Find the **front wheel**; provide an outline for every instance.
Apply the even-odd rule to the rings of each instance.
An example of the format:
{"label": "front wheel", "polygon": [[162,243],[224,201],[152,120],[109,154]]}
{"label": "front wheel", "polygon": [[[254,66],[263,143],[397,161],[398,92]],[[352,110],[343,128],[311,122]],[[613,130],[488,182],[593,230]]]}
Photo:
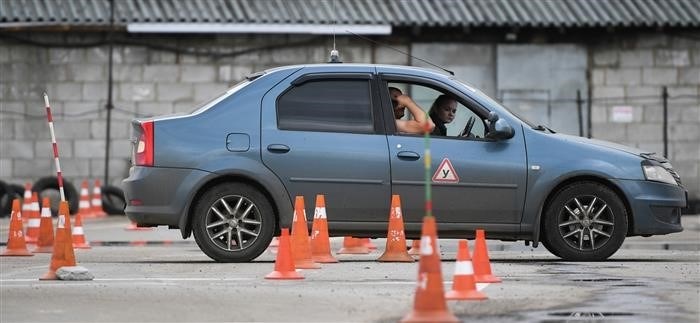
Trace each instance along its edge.
{"label": "front wheel", "polygon": [[583,261],[592,261],[605,260],[617,251],[624,241],[627,231],[627,213],[623,203],[616,193],[609,188],[601,184],[593,182],[581,182],[566,186],[557,193],[546,210],[544,222],[544,239],[543,244],[554,254],[566,260]]}
{"label": "front wheel", "polygon": [[214,187],[205,192],[196,203],[192,220],[193,233],[196,241],[201,250],[208,256],[218,262],[247,262],[254,259],[264,252],[272,239],[275,226],[275,216],[267,198],[255,188],[241,183],[226,183]]}

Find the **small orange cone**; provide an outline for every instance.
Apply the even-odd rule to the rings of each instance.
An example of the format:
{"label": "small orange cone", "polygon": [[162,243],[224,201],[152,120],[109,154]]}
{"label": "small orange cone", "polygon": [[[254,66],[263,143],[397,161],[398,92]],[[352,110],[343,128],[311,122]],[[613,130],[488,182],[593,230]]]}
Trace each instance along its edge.
{"label": "small orange cone", "polygon": [[414,262],[414,260],[408,253],[406,247],[406,243],[404,231],[404,225],[402,217],[401,204],[399,195],[395,194],[392,196],[392,200],[386,243],[385,253],[377,259],[377,261],[384,262]]}
{"label": "small orange cone", "polygon": [[488,251],[485,239],[485,233],[483,229],[478,229],[476,232],[476,237],[474,255],[474,269],[476,282],[483,283],[500,283],[501,279],[493,275],[491,271],[490,259],[489,258]]}
{"label": "small orange cone", "polygon": [[20,199],[14,199],[12,205],[12,210],[10,222],[8,240],[6,249],[0,256],[34,256],[27,248],[23,231],[22,214],[20,210]]}
{"label": "small orange cone", "polygon": [[130,222],[124,229],[124,230],[131,231],[140,231],[153,230],[153,228],[151,227],[138,227],[136,223],[132,221],[130,221]]}
{"label": "small orange cone", "polygon": [[303,196],[296,196],[295,203],[295,209],[293,219],[293,224],[291,236],[291,246],[292,254],[296,268],[307,269],[316,269],[321,268],[320,264],[314,262],[312,256],[305,211],[304,200]]}
{"label": "small orange cone", "polygon": [[23,215],[28,219],[25,240],[28,244],[36,244],[38,240],[39,235],[40,219],[40,209],[38,201],[38,196],[37,192],[33,192],[31,198],[31,204],[29,208],[31,210]]}
{"label": "small orange cone", "polygon": [[276,259],[274,271],[264,277],[267,279],[290,280],[295,279],[305,279],[302,275],[295,270],[294,260],[292,258],[291,244],[289,234],[289,228],[281,228],[281,235],[279,239],[279,248]]}
{"label": "small orange cone", "polygon": [[94,182],[92,197],[91,201],[92,209],[92,213],[94,217],[98,217],[100,218],[107,217],[107,215],[104,211],[102,207],[101,181],[97,178]]}
{"label": "small orange cone", "polygon": [[330,240],[328,230],[327,219],[325,205],[325,196],[319,193],[316,197],[316,205],[314,215],[314,219],[312,224],[311,243],[312,257],[315,262],[322,263],[336,263],[339,261],[331,255],[330,246]]}
{"label": "small orange cone", "polygon": [[420,240],[414,239],[412,242],[411,248],[408,250],[408,254],[413,256],[415,255],[419,255],[420,253]]}
{"label": "small orange cone", "polygon": [[336,254],[368,254],[371,252],[367,246],[363,243],[362,239],[350,237],[349,236],[344,237],[343,246]]}
{"label": "small orange cone", "polygon": [[28,218],[27,215],[31,213],[32,207],[32,203],[31,196],[32,198],[32,193],[31,189],[32,187],[31,183],[27,182],[26,184],[25,182],[25,189],[22,202],[22,210],[21,210],[23,217],[23,222],[27,222]]}
{"label": "small orange cone", "polygon": [[419,271],[413,310],[402,319],[401,322],[460,322],[449,310],[447,306],[444,293],[438,242],[437,237],[437,230],[434,216],[425,216],[422,227],[422,233],[420,249]]}
{"label": "small orange cone", "polygon": [[362,242],[370,251],[372,250],[376,250],[377,248],[377,246],[373,244],[373,243],[370,238],[361,238]]}
{"label": "small orange cone", "polygon": [[79,211],[79,213],[75,215],[75,225],[72,229],[72,233],[73,245],[74,248],[83,249],[91,249],[91,247],[86,240],[84,233],[82,222],[82,217]]}
{"label": "small orange cone", "polygon": [[39,278],[41,280],[57,280],[56,272],[60,267],[69,266],[76,266],[75,256],[72,241],[71,227],[68,203],[65,201],[61,201],[59,207],[54,247],[49,270],[46,274]]}
{"label": "small orange cone", "polygon": [[90,204],[90,201],[88,189],[88,184],[87,180],[84,180],[81,185],[80,193],[79,206],[78,213],[77,211],[76,215],[80,215],[84,218],[90,218],[94,217],[93,215],[92,208]]}
{"label": "small orange cone", "polygon": [[44,197],[43,202],[42,201],[43,207],[41,213],[39,236],[37,243],[37,247],[31,252],[35,253],[50,253],[53,251],[54,237],[54,233],[52,221],[50,205],[50,201],[48,197]]}
{"label": "small orange cone", "polygon": [[449,300],[481,300],[488,299],[486,295],[477,290],[471,258],[469,253],[467,240],[459,240],[459,245],[455,267],[452,290],[446,293],[445,298]]}

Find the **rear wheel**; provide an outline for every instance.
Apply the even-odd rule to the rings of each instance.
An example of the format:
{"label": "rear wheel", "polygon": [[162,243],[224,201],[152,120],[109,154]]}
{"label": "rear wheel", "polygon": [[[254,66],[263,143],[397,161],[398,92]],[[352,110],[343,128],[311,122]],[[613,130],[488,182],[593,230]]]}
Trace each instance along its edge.
{"label": "rear wheel", "polygon": [[202,195],[195,207],[192,219],[193,234],[197,243],[202,251],[208,256],[218,262],[248,262],[259,256],[267,247],[272,239],[275,226],[275,216],[268,200],[263,194],[253,187],[240,183],[228,183],[215,186]]}
{"label": "rear wheel", "polygon": [[601,184],[593,182],[582,182],[569,185],[563,188],[557,193],[547,209],[545,214],[543,245],[555,255],[567,260],[586,261],[594,261],[606,259],[617,251],[624,241],[627,231],[627,213],[623,203],[616,193],[609,188]]}

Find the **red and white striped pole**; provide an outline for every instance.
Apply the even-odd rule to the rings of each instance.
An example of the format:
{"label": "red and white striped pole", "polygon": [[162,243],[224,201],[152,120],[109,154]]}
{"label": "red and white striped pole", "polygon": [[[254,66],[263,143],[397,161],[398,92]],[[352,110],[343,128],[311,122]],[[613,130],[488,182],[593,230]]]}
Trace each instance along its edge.
{"label": "red and white striped pole", "polygon": [[48,122],[52,141],[53,151],[55,162],[57,174],[59,189],[61,197],[61,201],[66,201],[64,190],[62,175],[60,166],[58,150],[54,129],[52,116],[49,101],[48,95],[44,92],[44,98],[46,109]]}

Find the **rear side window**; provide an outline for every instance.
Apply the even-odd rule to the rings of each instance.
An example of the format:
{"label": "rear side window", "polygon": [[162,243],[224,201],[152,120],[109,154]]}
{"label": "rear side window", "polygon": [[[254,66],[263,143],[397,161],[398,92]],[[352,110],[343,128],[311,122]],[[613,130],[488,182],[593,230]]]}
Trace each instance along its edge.
{"label": "rear side window", "polygon": [[278,128],[285,130],[323,131],[361,133],[374,133],[370,92],[370,80],[314,80],[293,87],[282,95],[277,102],[277,110]]}

